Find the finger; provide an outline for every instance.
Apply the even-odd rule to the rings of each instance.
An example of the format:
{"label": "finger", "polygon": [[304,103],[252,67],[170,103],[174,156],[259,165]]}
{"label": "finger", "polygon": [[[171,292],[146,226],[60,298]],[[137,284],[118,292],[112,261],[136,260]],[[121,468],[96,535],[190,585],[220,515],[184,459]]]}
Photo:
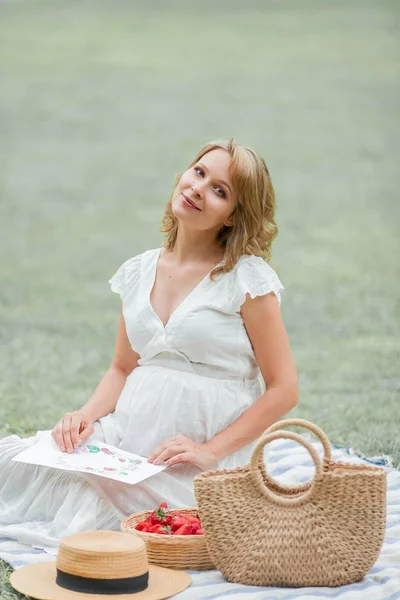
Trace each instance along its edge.
{"label": "finger", "polygon": [[190,452],[182,452],[184,453],[179,453],[167,460],[166,463],[167,466],[171,466],[176,464],[187,463],[194,463],[195,457],[194,453]]}
{"label": "finger", "polygon": [[72,418],[69,414],[64,417],[63,421],[62,432],[63,432],[64,444],[68,453],[71,453],[73,450],[73,446],[71,438],[71,422]]}
{"label": "finger", "polygon": [[71,419],[70,430],[70,434],[71,442],[73,446],[74,450],[78,445],[79,439],[79,428],[81,423],[81,419],[77,416],[73,416]]}
{"label": "finger", "polygon": [[156,454],[149,462],[154,463],[152,464],[158,465],[162,463],[163,462],[163,458],[161,457],[164,457],[166,452],[169,450],[167,449]]}
{"label": "finger", "polygon": [[63,453],[65,449],[64,441],[62,433],[62,421],[59,421],[53,431],[54,432],[54,436],[53,436],[58,446]]}
{"label": "finger", "polygon": [[162,444],[154,449],[150,455],[148,457],[148,462],[154,462],[154,461],[160,454],[162,452],[167,449],[171,445],[172,441],[172,437],[171,439],[167,440]]}
{"label": "finger", "polygon": [[151,463],[155,464],[159,457],[165,450],[164,450],[160,448],[160,449],[154,451],[148,458],[148,462]]}
{"label": "finger", "polygon": [[[155,464],[160,464],[164,462],[170,458],[183,451],[182,446],[170,446],[172,447],[168,448],[159,454],[159,456],[152,462]],[[184,451],[188,451],[187,447]]]}
{"label": "finger", "polygon": [[80,440],[78,441],[78,445],[79,445],[84,442],[91,436],[94,431],[94,427],[92,424],[88,424],[83,430],[80,434]]}
{"label": "finger", "polygon": [[65,439],[64,434],[64,421],[65,417],[63,417],[62,421],[61,419],[60,430],[61,443],[64,452],[67,452],[67,448]]}
{"label": "finger", "polygon": [[187,442],[192,441],[187,436],[179,435],[167,439],[160,445],[154,449],[148,457],[148,462],[153,462],[160,454],[160,453],[169,448],[173,445],[181,445]]}

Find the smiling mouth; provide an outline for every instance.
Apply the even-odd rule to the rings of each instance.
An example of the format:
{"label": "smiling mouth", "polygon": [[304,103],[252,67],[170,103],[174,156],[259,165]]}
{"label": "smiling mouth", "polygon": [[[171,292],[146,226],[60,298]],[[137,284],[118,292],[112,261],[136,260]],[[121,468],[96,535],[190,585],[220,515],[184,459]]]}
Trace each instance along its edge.
{"label": "smiling mouth", "polygon": [[185,195],[182,193],[183,198],[192,206],[196,209],[200,211],[201,211],[201,209]]}

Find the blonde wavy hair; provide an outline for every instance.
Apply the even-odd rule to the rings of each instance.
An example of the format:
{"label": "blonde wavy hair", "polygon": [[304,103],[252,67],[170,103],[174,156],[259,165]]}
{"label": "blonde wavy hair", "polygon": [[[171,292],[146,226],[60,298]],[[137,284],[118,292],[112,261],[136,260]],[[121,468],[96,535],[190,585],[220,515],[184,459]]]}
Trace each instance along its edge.
{"label": "blonde wavy hair", "polygon": [[[224,264],[215,268],[210,274],[211,280],[220,272],[228,272],[232,269],[243,254],[250,254],[261,257],[268,262],[271,257],[271,248],[272,242],[279,232],[274,219],[276,206],[273,185],[265,162],[255,151],[248,147],[237,144],[233,137],[227,141],[214,141],[207,144],[200,150],[188,168],[192,167],[207,153],[216,149],[222,149],[228,152],[231,157],[230,174],[238,199],[232,218],[232,226],[223,226],[218,233],[217,237],[224,251]],[[164,246],[169,250],[173,249],[177,237],[178,227],[178,220],[172,212],[172,197],[182,174],[175,176],[175,187],[167,203],[160,231],[166,234],[166,240]]]}

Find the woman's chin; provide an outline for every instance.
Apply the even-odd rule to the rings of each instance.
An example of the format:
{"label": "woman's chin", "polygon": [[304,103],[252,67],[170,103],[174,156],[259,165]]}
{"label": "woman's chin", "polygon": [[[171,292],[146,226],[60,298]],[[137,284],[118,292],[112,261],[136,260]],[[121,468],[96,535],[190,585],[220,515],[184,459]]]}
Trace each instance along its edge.
{"label": "woman's chin", "polygon": [[172,208],[172,211],[175,217],[179,220],[187,220],[188,218],[188,209],[182,206],[176,206]]}

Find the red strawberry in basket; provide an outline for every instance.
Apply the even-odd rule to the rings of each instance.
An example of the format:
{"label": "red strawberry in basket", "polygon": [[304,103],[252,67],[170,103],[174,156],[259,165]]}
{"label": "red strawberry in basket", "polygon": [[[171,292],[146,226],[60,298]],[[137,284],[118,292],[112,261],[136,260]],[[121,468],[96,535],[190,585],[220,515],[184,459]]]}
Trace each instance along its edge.
{"label": "red strawberry in basket", "polygon": [[172,520],[171,528],[172,532],[174,532],[183,526],[188,524],[188,522],[186,518],[184,517],[177,517]]}
{"label": "red strawberry in basket", "polygon": [[152,512],[150,518],[153,525],[158,524],[166,525],[170,525],[172,521],[172,516],[169,511],[166,502],[160,504],[160,506]]}
{"label": "red strawberry in basket", "polygon": [[164,535],[168,535],[169,533],[169,528],[163,526],[163,525],[158,524],[153,526],[149,529],[149,533],[159,534]]}
{"label": "red strawberry in basket", "polygon": [[194,523],[194,522],[190,524],[191,528],[190,534],[196,534],[199,529],[201,529],[200,523]]}
{"label": "red strawberry in basket", "polygon": [[165,535],[169,535],[171,534],[171,530],[169,526],[161,526],[159,530],[156,532],[159,534]]}
{"label": "red strawberry in basket", "polygon": [[198,517],[190,515],[187,515],[186,517],[187,521],[191,523],[194,522],[200,522],[198,518]]}
{"label": "red strawberry in basket", "polygon": [[173,532],[173,535],[190,535],[191,533],[191,525],[187,523],[187,524],[184,525],[177,530]]}

